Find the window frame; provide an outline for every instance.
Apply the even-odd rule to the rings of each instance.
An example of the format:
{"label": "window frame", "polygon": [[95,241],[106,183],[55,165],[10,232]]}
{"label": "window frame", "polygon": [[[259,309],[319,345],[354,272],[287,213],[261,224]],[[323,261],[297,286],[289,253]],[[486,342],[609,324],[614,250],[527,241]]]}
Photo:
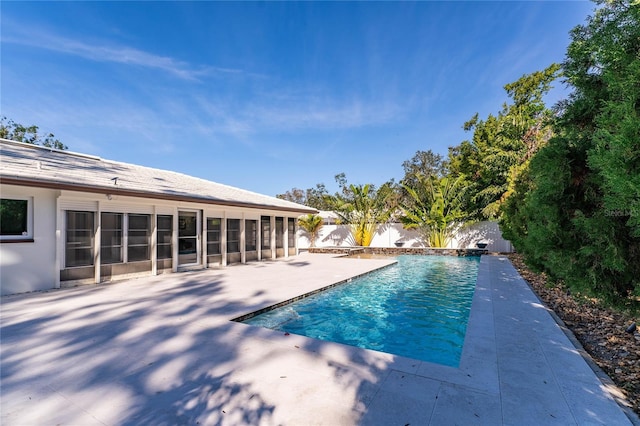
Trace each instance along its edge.
{"label": "window frame", "polygon": [[248,219],[245,222],[245,252],[256,252],[257,250],[258,224],[258,220]]}
{"label": "window frame", "polygon": [[[87,210],[64,210],[64,219],[65,223],[64,230],[64,269],[91,267],[95,265],[95,249],[96,227],[97,226],[96,219],[96,212]],[[91,215],[92,227],[90,234],[90,242],[88,246],[79,247],[80,249],[89,250],[89,256],[90,262],[87,264],[79,264],[69,265],[69,252],[70,248],[69,243],[69,233],[71,230],[69,226],[69,214],[77,214],[79,213]],[[82,231],[90,231],[87,229],[79,229]],[[76,232],[79,228],[73,228]]]}
{"label": "window frame", "polygon": [[[158,260],[173,259],[173,231],[174,215],[162,215],[158,214],[156,217],[156,259]],[[160,220],[170,219],[171,225],[169,228],[160,228]],[[169,236],[169,242],[160,242],[161,232],[164,236],[167,232]],[[161,252],[161,248],[166,249],[166,247],[169,247],[169,255],[165,257]]]}
{"label": "window frame", "polygon": [[[227,218],[227,231],[226,229],[227,239],[226,243],[227,247],[227,254],[240,253],[241,228],[241,219]],[[237,228],[233,227],[232,228],[232,224],[237,226]]]}
{"label": "window frame", "polygon": [[[207,231],[207,256],[221,255],[222,251],[221,239],[222,233],[222,224],[223,218],[219,217],[206,217]],[[213,223],[213,221],[217,221],[217,224]]]}
{"label": "window frame", "polygon": [[[100,213],[101,215],[100,221],[101,227],[100,250],[101,256],[100,263],[106,265],[124,263],[125,231],[125,214],[122,213],[105,211]],[[115,217],[119,217],[120,225],[120,229],[114,228],[105,229],[105,215],[111,215]],[[105,237],[107,232],[116,233],[119,231],[120,235],[120,245],[115,245],[111,244],[106,246],[105,242]],[[111,249],[119,247],[119,260],[115,260],[105,261],[105,249]]]}
{"label": "window frame", "polygon": [[[151,250],[152,246],[151,242],[152,228],[152,221],[151,219],[152,215],[146,214],[128,213],[126,218],[128,218],[126,227],[127,231],[127,248],[126,263],[150,261],[151,259]],[[147,225],[146,229],[140,228],[132,228],[132,217],[144,217],[147,221]],[[132,248],[136,249],[146,247],[146,256],[143,258],[136,258],[132,260],[131,251]],[[132,233],[146,231],[146,243],[132,243],[133,238],[143,237],[139,235],[132,236]]]}
{"label": "window frame", "polygon": [[271,220],[270,216],[261,216],[260,223],[260,233],[261,237],[260,246],[261,250],[271,250]]}
{"label": "window frame", "polygon": [[287,218],[288,243],[288,248],[292,248],[295,247],[296,232],[295,223],[295,219],[293,218]]}
{"label": "window frame", "polygon": [[33,197],[25,196],[1,196],[0,200],[23,201],[27,201],[26,212],[26,231],[23,231],[22,235],[2,235],[0,232],[0,242],[4,243],[15,242],[34,242],[34,232],[33,228],[34,216]]}
{"label": "window frame", "polygon": [[284,217],[275,217],[275,243],[276,249],[280,249],[284,248],[284,242],[285,222]]}

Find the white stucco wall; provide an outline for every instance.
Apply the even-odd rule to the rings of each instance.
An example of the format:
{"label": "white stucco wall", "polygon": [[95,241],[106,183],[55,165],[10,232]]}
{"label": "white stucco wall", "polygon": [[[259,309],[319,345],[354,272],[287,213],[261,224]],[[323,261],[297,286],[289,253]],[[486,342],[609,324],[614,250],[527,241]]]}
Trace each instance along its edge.
{"label": "white stucco wall", "polygon": [[477,242],[481,241],[487,243],[487,250],[494,252],[513,252],[513,247],[510,241],[506,240],[502,237],[501,231],[497,222],[487,221],[477,223],[473,224],[460,230],[450,245],[450,247],[461,248],[475,248]]}
{"label": "white stucco wall", "polygon": [[[495,252],[509,252],[513,250],[510,242],[503,239],[497,223],[487,221],[473,224],[460,230],[454,239],[449,244],[448,248],[476,248],[476,243],[481,241],[487,243],[487,250]],[[402,247],[425,247],[416,231],[403,229],[402,224],[382,224],[378,229],[371,243],[371,247],[395,247],[396,242],[402,243]],[[315,247],[350,246],[354,243],[347,225],[324,225],[321,229]],[[306,231],[300,230],[298,245],[302,249],[306,249],[311,245]]]}
{"label": "white stucco wall", "polygon": [[44,189],[3,185],[1,194],[2,198],[21,197],[31,197],[33,210],[33,242],[22,242],[0,243],[0,295],[51,289],[55,286],[57,272],[56,263],[56,238],[55,234],[56,224],[56,197],[57,191]]}

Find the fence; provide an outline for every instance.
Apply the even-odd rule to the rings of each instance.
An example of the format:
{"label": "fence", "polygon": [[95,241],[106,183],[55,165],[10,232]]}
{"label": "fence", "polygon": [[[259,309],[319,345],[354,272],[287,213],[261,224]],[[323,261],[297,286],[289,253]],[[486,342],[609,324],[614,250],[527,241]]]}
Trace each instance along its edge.
{"label": "fence", "polygon": [[[513,247],[508,240],[503,239],[499,226],[496,222],[484,221],[464,227],[458,232],[446,248],[477,248],[476,244],[482,242],[487,244],[486,249],[492,252],[513,252]],[[397,223],[379,225],[370,247],[423,247],[427,246],[416,231],[403,229],[402,225]],[[324,225],[321,229],[315,245],[319,247],[351,246],[355,245],[348,225]],[[300,236],[298,242],[299,248],[304,249],[310,247],[309,235],[304,230],[300,230]]]}

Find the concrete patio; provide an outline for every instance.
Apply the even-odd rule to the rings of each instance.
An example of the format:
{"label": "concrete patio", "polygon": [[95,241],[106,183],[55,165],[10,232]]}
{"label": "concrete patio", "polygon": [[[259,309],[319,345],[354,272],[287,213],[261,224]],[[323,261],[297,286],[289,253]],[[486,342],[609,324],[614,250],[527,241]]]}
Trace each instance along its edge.
{"label": "concrete patio", "polygon": [[298,257],[211,270],[142,278],[118,283],[4,297],[1,301],[1,327],[0,418],[2,425],[455,425],[623,425],[640,424],[631,411],[625,408],[614,385],[605,377],[600,378],[505,257],[483,255],[460,367],[452,368],[230,322],[235,317],[392,263],[390,259],[346,259],[327,254],[303,254]]}

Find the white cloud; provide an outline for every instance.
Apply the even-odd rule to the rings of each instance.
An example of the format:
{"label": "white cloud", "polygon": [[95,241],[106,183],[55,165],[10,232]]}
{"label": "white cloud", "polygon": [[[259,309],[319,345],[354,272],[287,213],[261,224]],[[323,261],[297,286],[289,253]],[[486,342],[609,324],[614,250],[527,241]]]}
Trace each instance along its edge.
{"label": "white cloud", "polygon": [[109,62],[144,67],[163,71],[185,80],[197,80],[203,77],[224,74],[245,74],[242,70],[211,66],[197,66],[177,59],[148,52],[132,47],[114,44],[98,43],[92,43],[59,36],[51,33],[33,31],[25,32],[21,31],[18,35],[2,37],[2,43],[22,45],[71,55],[98,62]]}
{"label": "white cloud", "polygon": [[358,100],[333,101],[328,102],[311,99],[300,99],[299,102],[282,106],[261,105],[249,109],[247,113],[249,119],[266,127],[291,130],[306,129],[332,129],[355,128],[384,124],[394,120],[401,112],[397,105],[384,103],[380,104],[365,102]]}
{"label": "white cloud", "polygon": [[384,125],[401,119],[407,111],[394,102],[366,102],[359,99],[327,99],[301,94],[297,96],[282,96],[276,97],[262,96],[245,104],[217,103],[208,99],[199,98],[197,104],[203,114],[201,120],[207,123],[202,125],[214,133],[225,133],[244,140],[254,134],[276,132],[287,132],[292,133],[313,130],[317,131],[347,129]]}
{"label": "white cloud", "polygon": [[[171,74],[181,79],[180,96],[175,96],[175,88],[166,88],[150,85],[144,80],[132,80],[128,82],[136,88],[136,92],[115,91],[108,85],[96,84],[80,79],[69,80],[65,73],[48,72],[44,81],[25,83],[21,89],[22,99],[31,98],[31,105],[47,106],[40,110],[25,111],[17,97],[8,97],[4,103],[16,117],[23,116],[29,117],[28,121],[51,127],[58,137],[64,128],[73,131],[118,131],[125,135],[136,135],[140,140],[165,141],[177,135],[187,135],[192,138],[205,137],[210,141],[228,143],[230,139],[248,146],[254,145],[256,136],[269,133],[298,133],[308,131],[326,131],[380,126],[396,122],[406,117],[409,106],[395,98],[392,93],[378,93],[372,98],[357,94],[335,93],[326,88],[304,86],[293,88],[268,78],[252,79],[253,84],[249,87],[240,79],[231,83],[240,85],[233,93],[244,93],[241,97],[229,95],[224,89],[217,97],[212,97],[212,84],[204,94],[201,85],[189,84],[203,77],[222,73],[257,76],[240,70],[194,65],[177,59],[110,42],[99,42],[73,39],[40,29],[26,31],[20,28],[11,27],[4,31],[2,42],[70,55],[101,63],[115,63],[149,68]],[[76,139],[74,146],[90,143]],[[71,142],[72,135],[64,140]],[[171,145],[164,148],[171,151]]]}

